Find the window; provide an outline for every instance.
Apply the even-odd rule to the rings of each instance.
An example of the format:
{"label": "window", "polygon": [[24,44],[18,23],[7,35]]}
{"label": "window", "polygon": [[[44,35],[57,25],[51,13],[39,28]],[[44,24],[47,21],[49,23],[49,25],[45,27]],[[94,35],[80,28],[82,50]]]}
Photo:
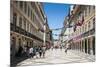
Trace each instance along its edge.
{"label": "window", "polygon": [[27,25],[27,31],[29,31],[29,22]]}
{"label": "window", "polygon": [[91,6],[87,7],[89,8],[89,13],[90,15]]}
{"label": "window", "polygon": [[23,9],[23,2],[21,1],[18,3],[20,4],[20,8]]}
{"label": "window", "polygon": [[19,20],[19,27],[22,27],[22,17],[20,17]]}
{"label": "window", "polygon": [[94,11],[95,10],[95,6],[93,6]]}
{"label": "window", "polygon": [[81,30],[83,28],[80,28],[80,35],[82,33]]}
{"label": "window", "polygon": [[85,25],[85,33],[87,30],[87,25]]}
{"label": "window", "polygon": [[26,19],[24,19],[24,28],[26,31]]}
{"label": "window", "polygon": [[85,14],[85,18],[87,15],[87,9],[86,7]]}
{"label": "window", "polygon": [[90,25],[90,20],[88,24],[88,29],[90,29],[91,23]]}
{"label": "window", "polygon": [[84,25],[83,27],[83,31],[82,31],[84,34]]}
{"label": "window", "polygon": [[26,14],[27,12],[27,4],[28,3],[24,2],[24,10]]}
{"label": "window", "polygon": [[85,9],[84,11],[84,14],[83,14],[85,18]]}
{"label": "window", "polygon": [[30,16],[30,7],[28,5],[28,16]]}
{"label": "window", "polygon": [[32,15],[32,20],[34,23],[34,12]]}
{"label": "window", "polygon": [[82,26],[82,34],[84,31],[84,26]]}
{"label": "window", "polygon": [[30,33],[30,23],[29,26],[28,30]]}
{"label": "window", "polygon": [[21,46],[21,39],[19,39],[19,46]]}
{"label": "window", "polygon": [[78,36],[80,33],[80,29],[78,29]]}
{"label": "window", "polygon": [[42,14],[43,20],[44,18],[45,20],[44,15],[40,6],[39,6],[41,14]]}
{"label": "window", "polygon": [[35,5],[35,2],[31,2],[32,7],[36,6]]}
{"label": "window", "polygon": [[31,29],[32,31],[32,26],[30,24],[30,33],[32,33],[32,32]]}
{"label": "window", "polygon": [[15,1],[16,7],[18,5],[18,1]]}
{"label": "window", "polygon": [[95,17],[93,20],[93,28],[95,28]]}
{"label": "window", "polygon": [[76,30],[76,37],[78,34],[78,30]]}
{"label": "window", "polygon": [[15,13],[13,13],[13,24],[16,25],[17,21],[17,14]]}
{"label": "window", "polygon": [[79,35],[79,29],[76,31],[78,32],[77,35]]}
{"label": "window", "polygon": [[33,29],[31,24],[30,31],[32,34],[32,29]]}
{"label": "window", "polygon": [[32,21],[33,14],[31,9],[31,19]]}

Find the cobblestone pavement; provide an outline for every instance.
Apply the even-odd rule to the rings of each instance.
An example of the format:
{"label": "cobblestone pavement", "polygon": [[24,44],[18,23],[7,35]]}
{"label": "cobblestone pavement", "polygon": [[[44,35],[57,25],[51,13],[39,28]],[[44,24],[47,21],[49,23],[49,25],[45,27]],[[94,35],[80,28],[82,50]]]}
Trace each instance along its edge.
{"label": "cobblestone pavement", "polygon": [[45,58],[37,58],[35,57],[30,59],[30,58],[25,60],[25,61],[20,62],[22,63],[17,64],[17,67],[31,66],[34,65],[40,65],[44,64],[42,65],[47,64],[56,64],[61,63],[65,64],[70,63],[77,63],[90,62],[94,62],[95,60],[95,56],[91,55],[88,55],[82,52],[77,51],[73,50],[68,50],[67,54],[66,54],[64,49],[60,50],[61,49],[52,49],[54,50],[50,50],[46,51],[46,55]]}

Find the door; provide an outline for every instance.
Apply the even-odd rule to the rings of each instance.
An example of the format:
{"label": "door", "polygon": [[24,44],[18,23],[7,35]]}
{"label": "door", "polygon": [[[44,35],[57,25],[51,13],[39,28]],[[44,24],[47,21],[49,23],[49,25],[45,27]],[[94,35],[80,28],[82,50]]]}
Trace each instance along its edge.
{"label": "door", "polygon": [[12,39],[11,37],[11,41],[10,52],[10,53],[12,59],[15,55],[16,49],[15,51],[16,44],[16,40],[14,36]]}
{"label": "door", "polygon": [[90,54],[90,39],[88,39],[88,54]]}
{"label": "door", "polygon": [[87,53],[87,40],[85,38],[85,53]]}
{"label": "door", "polygon": [[93,50],[93,55],[95,55],[95,37],[93,37],[93,42],[92,40],[93,44],[92,42],[93,48],[92,46]]}

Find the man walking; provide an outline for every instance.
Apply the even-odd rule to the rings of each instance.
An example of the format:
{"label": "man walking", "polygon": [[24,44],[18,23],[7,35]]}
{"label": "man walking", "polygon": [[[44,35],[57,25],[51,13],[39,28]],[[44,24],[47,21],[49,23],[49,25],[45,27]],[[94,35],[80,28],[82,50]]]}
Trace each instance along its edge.
{"label": "man walking", "polygon": [[30,58],[33,58],[33,49],[32,46],[29,50]]}
{"label": "man walking", "polygon": [[65,52],[67,55],[67,49],[66,47]]}
{"label": "man walking", "polygon": [[68,48],[69,43],[68,45],[67,43],[65,50],[66,55],[67,54]]}
{"label": "man walking", "polygon": [[42,52],[42,48],[40,46],[39,51],[39,55],[41,59]]}

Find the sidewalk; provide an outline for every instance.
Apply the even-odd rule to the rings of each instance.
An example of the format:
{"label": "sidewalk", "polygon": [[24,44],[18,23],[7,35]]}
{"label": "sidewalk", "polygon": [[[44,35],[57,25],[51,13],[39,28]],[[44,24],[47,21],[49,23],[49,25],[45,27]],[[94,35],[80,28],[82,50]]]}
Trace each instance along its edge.
{"label": "sidewalk", "polygon": [[85,53],[81,51],[75,50],[69,50],[70,52],[75,53],[75,54],[88,59],[92,61],[93,63],[96,59],[95,58],[95,55],[90,55]]}
{"label": "sidewalk", "polygon": [[68,50],[67,54],[65,53],[65,49],[59,50],[61,49],[54,49],[52,50],[47,50],[46,53],[45,58],[35,58],[27,59],[23,61],[18,64],[17,63],[17,67],[22,67],[27,66],[25,67],[30,66],[38,65],[51,64],[61,64],[74,63],[80,63],[93,62],[95,61],[95,56],[86,54],[82,52],[75,50]]}
{"label": "sidewalk", "polygon": [[10,59],[10,67],[14,67],[19,63],[29,58],[27,57],[21,56],[23,57],[15,57],[14,59]]}

